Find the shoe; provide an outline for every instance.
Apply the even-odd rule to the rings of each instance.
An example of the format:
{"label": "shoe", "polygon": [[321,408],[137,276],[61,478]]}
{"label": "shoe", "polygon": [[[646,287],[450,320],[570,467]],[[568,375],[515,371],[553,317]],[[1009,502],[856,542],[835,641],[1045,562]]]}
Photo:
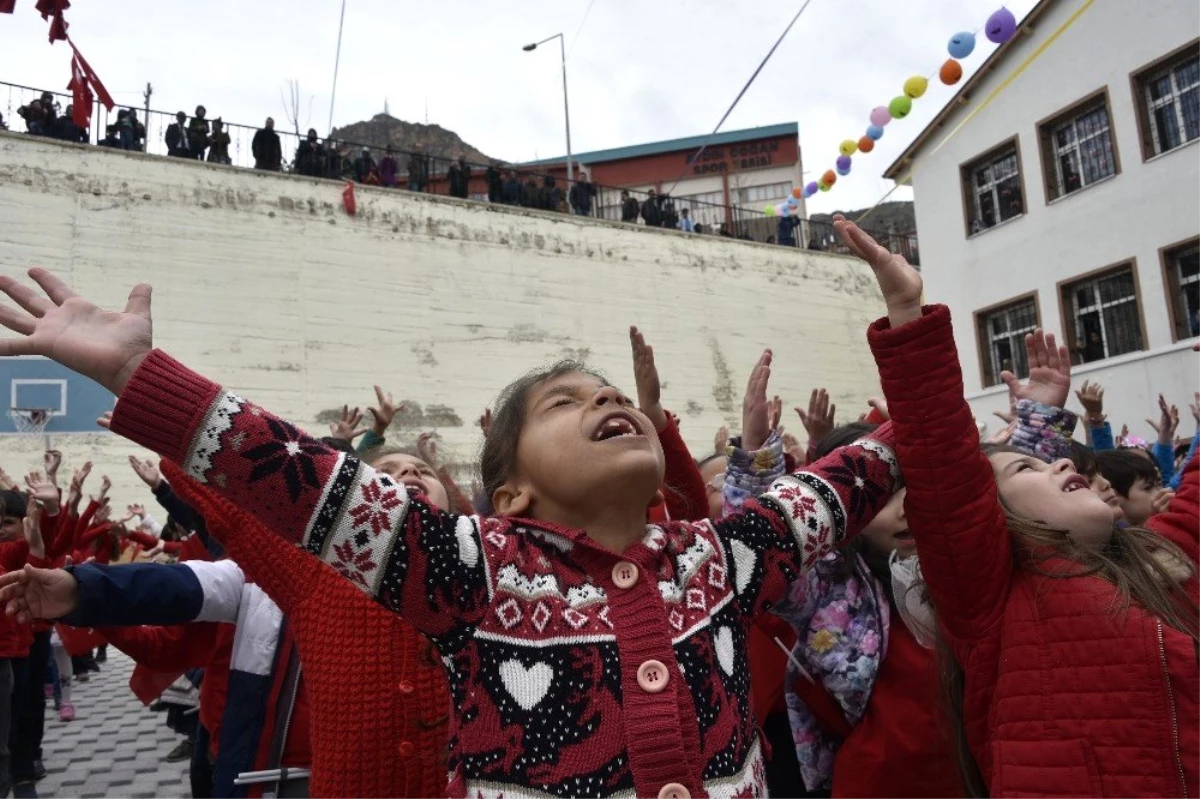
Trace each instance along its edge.
{"label": "shoe", "polygon": [[66,722],[74,720],[76,715],[73,704],[69,703],[63,703],[59,709],[59,715],[60,721]]}
{"label": "shoe", "polygon": [[169,709],[167,704],[161,701],[156,701],[150,705],[148,709],[152,712],[165,712]]}
{"label": "shoe", "polygon": [[192,756],[194,747],[193,740],[189,738],[182,741],[163,758],[168,762],[172,763],[190,760]]}
{"label": "shoe", "polygon": [[75,681],[80,682],[87,682],[91,676],[86,672],[80,674],[75,676]]}
{"label": "shoe", "polygon": [[88,661],[87,666],[87,670],[93,672],[100,672],[100,667],[95,659],[93,659]]}
{"label": "shoe", "polygon": [[28,773],[22,773],[18,776],[14,775],[14,782],[29,783],[39,781],[47,776],[47,772],[41,759],[36,759],[32,761],[32,771]]}
{"label": "shoe", "polygon": [[93,660],[97,663],[101,663],[106,662],[107,658],[107,647],[99,647],[96,651],[96,653]]}

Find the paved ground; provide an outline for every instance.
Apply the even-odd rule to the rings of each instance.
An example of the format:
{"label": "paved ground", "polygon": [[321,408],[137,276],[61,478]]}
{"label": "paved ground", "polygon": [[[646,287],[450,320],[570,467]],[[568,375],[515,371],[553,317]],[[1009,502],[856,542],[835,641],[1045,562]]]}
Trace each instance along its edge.
{"label": "paved ground", "polygon": [[190,797],[187,763],[167,763],[162,759],[182,738],[165,726],[165,713],[151,712],[140,703],[128,688],[128,680],[133,668],[132,661],[110,646],[107,663],[101,664],[101,673],[91,675],[88,682],[74,685],[74,699],[77,715],[73,722],[60,722],[52,702],[48,700],[43,748],[47,777],[36,784],[36,795],[22,785],[16,796],[63,797]]}

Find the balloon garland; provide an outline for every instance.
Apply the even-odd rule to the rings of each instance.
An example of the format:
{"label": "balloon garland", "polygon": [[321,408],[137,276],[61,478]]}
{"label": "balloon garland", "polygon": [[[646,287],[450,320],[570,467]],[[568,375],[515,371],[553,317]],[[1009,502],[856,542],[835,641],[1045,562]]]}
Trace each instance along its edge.
{"label": "balloon garland", "polygon": [[[835,162],[835,169],[825,171],[819,179],[793,189],[791,196],[781,203],[766,205],[763,210],[767,216],[786,215],[796,210],[800,200],[831,189],[838,177],[850,175],[854,154],[871,152],[891,121],[905,118],[911,113],[914,101],[925,95],[929,85],[929,78],[914,74],[903,83],[902,94],[896,96],[885,106],[876,106],[868,115],[869,124],[861,138],[843,140],[838,147],[839,155]],[[936,74],[938,79],[948,87],[957,84],[963,76],[962,60],[970,56],[976,48],[976,35],[971,32],[960,32],[952,35],[946,47],[950,57],[941,65]],[[1003,7],[989,15],[984,27],[984,33],[988,40],[997,45],[1005,44],[1016,35],[1017,20],[1011,11]]]}

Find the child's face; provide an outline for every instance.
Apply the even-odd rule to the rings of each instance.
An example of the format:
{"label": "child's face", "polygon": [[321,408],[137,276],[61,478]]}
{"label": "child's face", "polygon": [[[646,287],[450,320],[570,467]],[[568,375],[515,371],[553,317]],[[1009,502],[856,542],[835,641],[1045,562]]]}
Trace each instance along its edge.
{"label": "child's face", "polygon": [[893,495],[887,503],[864,529],[860,534],[872,550],[884,554],[889,554],[895,550],[901,558],[906,557],[916,553],[916,544],[908,529],[904,505],[907,490],[905,487]]}
{"label": "child's face", "polygon": [[1137,480],[1131,485],[1127,497],[1118,497],[1126,520],[1132,526],[1141,526],[1154,513],[1153,502],[1162,489],[1151,480],[1144,478]]}
{"label": "child's face", "polygon": [[18,539],[23,536],[23,518],[10,515],[6,515],[0,518],[0,541],[10,541]]}
{"label": "child's face", "polygon": [[374,468],[405,485],[416,489],[422,493],[435,505],[443,509],[449,509],[448,495],[445,488],[433,469],[422,459],[402,453],[396,453],[380,457],[374,464]]}
{"label": "child's face", "polygon": [[1070,459],[1063,459],[1047,464],[1033,457],[1011,452],[1000,452],[989,456],[1001,498],[1006,506],[1018,517],[1043,523],[1056,530],[1064,530],[1075,543],[1083,547],[1097,549],[1105,546],[1113,534],[1114,518],[1112,510],[1090,486],[1088,480],[1077,473]]}
{"label": "child's face", "polygon": [[616,517],[624,510],[643,514],[659,488],[664,472],[664,459],[653,423],[623,394],[591,374],[572,372],[545,380],[531,389],[527,397],[524,424],[517,443],[515,471],[493,497],[497,511],[507,516],[528,516],[582,527],[582,520],[606,514]]}
{"label": "child's face", "polygon": [[705,463],[700,469],[701,475],[705,482],[709,509],[708,519],[713,520],[721,519],[723,512],[723,497],[724,475],[728,459],[722,456],[713,458]]}
{"label": "child's face", "polygon": [[1118,522],[1124,519],[1124,513],[1121,503],[1122,499],[1102,473],[1096,472],[1090,479],[1090,488],[1113,510],[1114,521]]}

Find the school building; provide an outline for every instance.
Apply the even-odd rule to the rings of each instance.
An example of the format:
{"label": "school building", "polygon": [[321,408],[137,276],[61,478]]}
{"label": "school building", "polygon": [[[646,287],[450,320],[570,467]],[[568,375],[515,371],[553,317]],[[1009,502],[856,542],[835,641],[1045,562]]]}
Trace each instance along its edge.
{"label": "school building", "polygon": [[[582,153],[572,154],[578,168],[601,187],[597,199],[603,218],[620,219],[620,189],[643,193],[652,189],[660,193],[668,190],[678,209],[689,207],[694,220],[714,229],[722,223],[734,223],[733,214],[760,214],[764,205],[778,202],[790,195],[793,188],[801,185],[802,166],[797,122],[767,126]],[[522,169],[531,169],[563,179],[566,171],[565,156],[518,165]],[[800,217],[807,217],[801,200]]]}
{"label": "school building", "polygon": [[[1039,325],[1062,336],[1073,355],[1073,382],[1098,381],[1104,386],[1106,410],[1118,428],[1127,421],[1133,434],[1153,437],[1145,418],[1157,418],[1157,393],[1184,410],[1198,384],[1198,357],[1191,351],[1200,327],[1200,5],[1174,0],[1093,3],[1071,20],[1082,5],[1078,0],[1042,0],[1027,14],[1014,38],[998,48],[884,175],[913,187],[927,297],[951,306],[967,395],[978,420],[996,427],[991,412],[1008,407],[1001,370],[1027,374],[1023,336]],[[1061,28],[1061,34],[1018,76],[1013,74]],[[1186,411],[1179,435],[1193,433]]]}

